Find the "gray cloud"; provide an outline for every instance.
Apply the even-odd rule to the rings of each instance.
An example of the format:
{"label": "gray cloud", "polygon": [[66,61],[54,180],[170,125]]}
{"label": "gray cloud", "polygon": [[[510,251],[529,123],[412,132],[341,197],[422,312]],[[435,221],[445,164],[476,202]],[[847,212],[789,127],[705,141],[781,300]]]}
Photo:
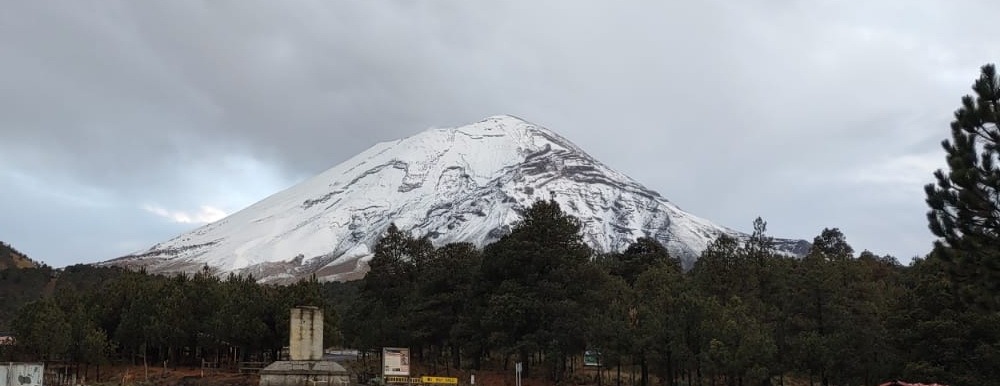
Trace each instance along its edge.
{"label": "gray cloud", "polygon": [[937,143],[946,136],[950,114],[983,64],[994,60],[1000,44],[990,39],[989,23],[968,22],[968,15],[996,14],[1000,6],[989,1],[866,1],[746,1],[589,3],[573,2],[340,2],[300,1],[22,2],[8,5],[0,20],[0,181],[14,187],[1,195],[0,238],[54,265],[103,259],[166,239],[192,225],[176,225],[146,209],[195,214],[203,205],[231,212],[348,158],[376,142],[411,135],[427,127],[458,125],[499,113],[514,114],[556,130],[613,167],[633,177],[697,215],[743,230],[758,215],[765,217],[775,235],[810,239],[824,227],[841,227],[855,247],[907,258],[930,249],[921,186],[943,159]]}

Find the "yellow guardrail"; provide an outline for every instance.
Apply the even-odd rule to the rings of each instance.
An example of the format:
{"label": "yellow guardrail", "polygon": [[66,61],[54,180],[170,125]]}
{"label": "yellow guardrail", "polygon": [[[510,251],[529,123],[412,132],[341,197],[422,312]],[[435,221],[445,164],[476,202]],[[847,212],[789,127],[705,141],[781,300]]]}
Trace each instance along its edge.
{"label": "yellow guardrail", "polygon": [[458,384],[458,378],[452,377],[424,376],[420,378],[421,383],[428,384]]}
{"label": "yellow guardrail", "polygon": [[413,384],[456,385],[458,384],[458,378],[453,377],[423,376],[418,378],[414,378],[402,376],[385,376],[385,384]]}

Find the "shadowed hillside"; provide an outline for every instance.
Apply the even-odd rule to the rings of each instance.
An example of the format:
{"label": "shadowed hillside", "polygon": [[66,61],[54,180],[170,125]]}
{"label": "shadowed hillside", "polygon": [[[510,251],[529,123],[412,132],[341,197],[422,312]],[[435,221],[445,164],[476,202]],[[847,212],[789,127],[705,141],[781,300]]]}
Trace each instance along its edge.
{"label": "shadowed hillside", "polygon": [[10,268],[35,268],[39,265],[23,254],[4,242],[0,241],[0,270],[4,270]]}
{"label": "shadowed hillside", "polygon": [[17,312],[24,304],[40,298],[53,275],[53,270],[46,265],[36,262],[6,243],[0,242],[0,331],[6,331],[10,329],[10,321]]}

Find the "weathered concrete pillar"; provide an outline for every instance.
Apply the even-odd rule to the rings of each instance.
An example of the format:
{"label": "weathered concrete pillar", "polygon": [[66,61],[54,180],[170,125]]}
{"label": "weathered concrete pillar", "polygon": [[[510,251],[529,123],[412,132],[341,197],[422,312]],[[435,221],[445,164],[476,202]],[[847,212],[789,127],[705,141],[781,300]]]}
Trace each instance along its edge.
{"label": "weathered concrete pillar", "polygon": [[323,311],[316,307],[304,306],[291,308],[289,355],[291,361],[317,361],[322,359],[323,353]]}

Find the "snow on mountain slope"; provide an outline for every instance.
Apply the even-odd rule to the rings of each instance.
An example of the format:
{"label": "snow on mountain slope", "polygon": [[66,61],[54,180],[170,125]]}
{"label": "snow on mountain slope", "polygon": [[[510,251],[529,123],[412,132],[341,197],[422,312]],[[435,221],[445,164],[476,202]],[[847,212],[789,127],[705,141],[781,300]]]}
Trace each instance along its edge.
{"label": "snow on mountain slope", "polygon": [[[232,215],[138,253],[107,262],[127,266],[144,266],[151,272],[193,272],[207,265],[216,273],[251,273],[263,281],[286,281],[313,273],[325,280],[341,280],[361,277],[372,247],[391,222],[415,236],[429,236],[435,245],[465,241],[481,246],[497,240],[519,219],[522,210],[536,201],[554,198],[566,212],[581,219],[585,241],[600,252],[622,250],[638,237],[654,237],[688,264],[720,233],[746,236],[686,213],[655,192],[598,162],[573,144],[549,130],[511,116],[496,116],[463,127],[429,130],[401,140],[379,143],[354,157],[306,181],[271,196]],[[805,242],[779,239],[779,246],[797,255]]]}

